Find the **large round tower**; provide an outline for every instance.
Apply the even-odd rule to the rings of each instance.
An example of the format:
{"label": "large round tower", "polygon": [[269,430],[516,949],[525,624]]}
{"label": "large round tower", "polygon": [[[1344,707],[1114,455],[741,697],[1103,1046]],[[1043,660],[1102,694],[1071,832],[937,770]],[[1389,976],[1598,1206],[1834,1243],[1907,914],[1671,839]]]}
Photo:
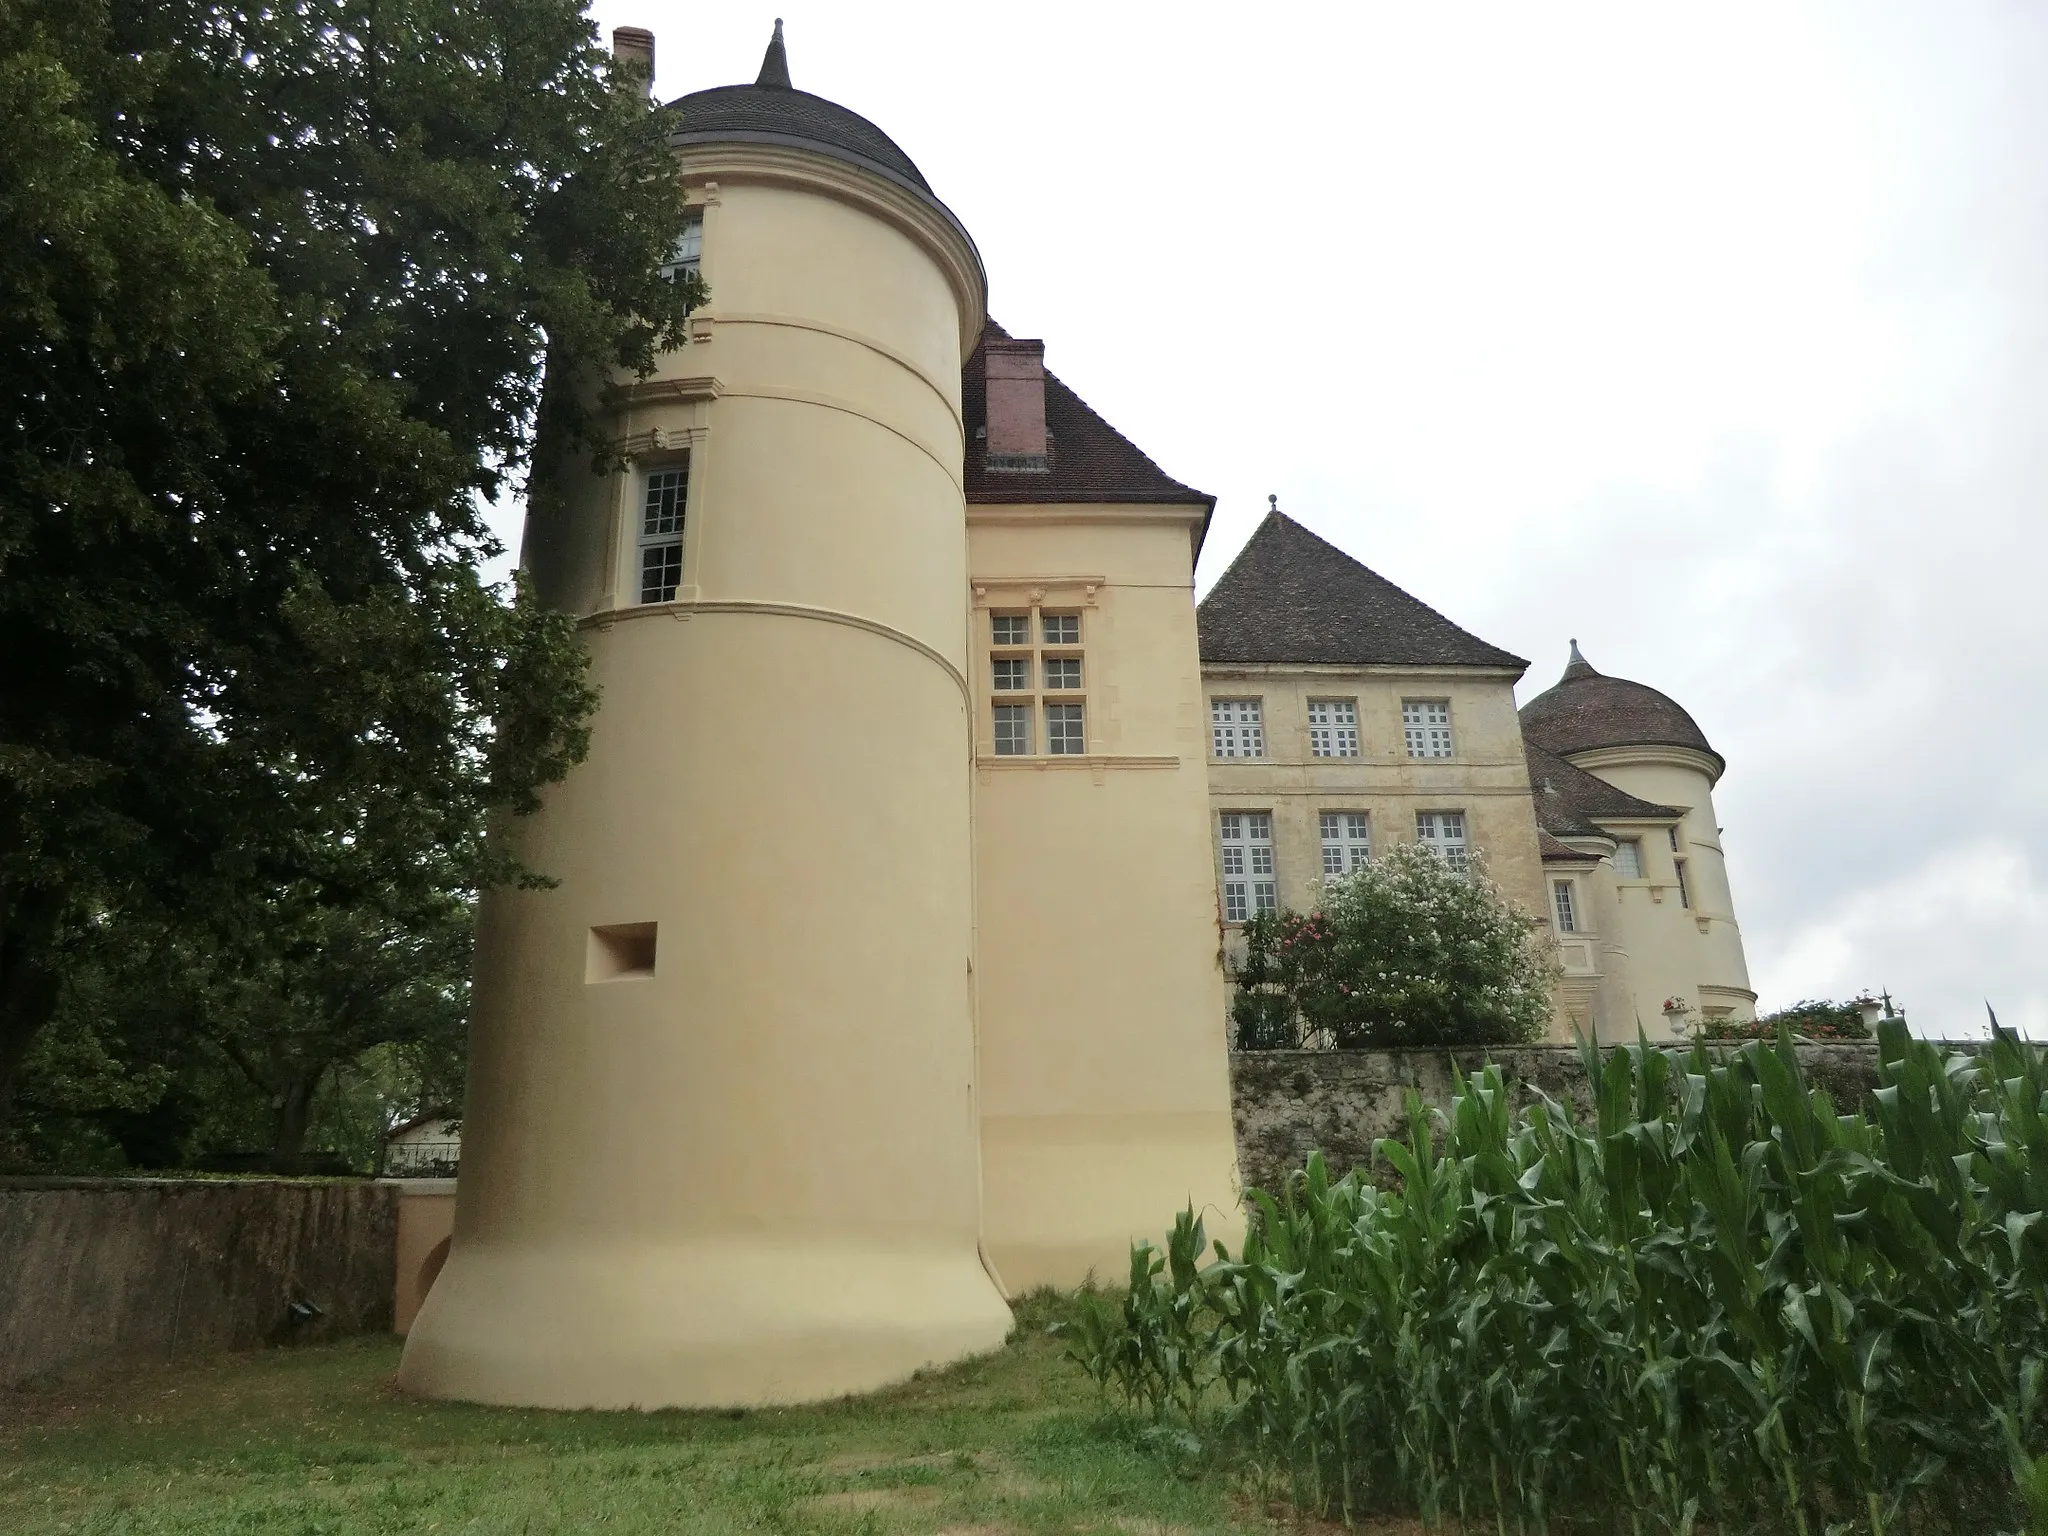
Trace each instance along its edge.
{"label": "large round tower", "polygon": [[[1596,894],[1597,904],[1615,912],[1609,943],[1614,946],[1633,997],[1633,1017],[1610,1021],[1622,1039],[1630,1037],[1637,1022],[1654,1037],[1689,1015],[1753,1018],[1754,1004],[1711,792],[1727,765],[1689,713],[1667,695],[1647,685],[1598,673],[1573,642],[1567,667],[1557,684],[1521,708],[1524,739],[1623,792],[1624,800],[1589,812],[1611,850],[1604,867],[1612,883]],[[1665,1013],[1671,1000],[1683,1004],[1686,1012]]]}
{"label": "large round tower", "polygon": [[869,121],[790,86],[779,24],[758,82],[683,97],[675,153],[701,218],[676,259],[701,262],[713,301],[653,378],[624,385],[613,426],[629,467],[603,478],[578,470],[529,516],[523,558],[546,601],[579,615],[601,697],[588,756],[519,832],[526,861],[560,882],[549,890],[492,893],[480,923],[461,1190],[451,1253],[408,1339],[400,1383],[428,1395],[560,1407],[788,1403],[870,1388],[1001,1342],[1011,1319],[978,1254],[978,1166],[972,1017],[971,712],[962,595],[967,585],[959,380],[984,316],[985,282],[973,243],[900,149]]}

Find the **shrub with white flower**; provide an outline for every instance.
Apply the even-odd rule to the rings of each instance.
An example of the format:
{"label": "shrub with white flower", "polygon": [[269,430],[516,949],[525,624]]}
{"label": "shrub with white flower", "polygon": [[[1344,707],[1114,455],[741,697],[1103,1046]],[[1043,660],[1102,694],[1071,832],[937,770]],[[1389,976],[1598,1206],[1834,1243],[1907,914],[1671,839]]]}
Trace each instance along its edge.
{"label": "shrub with white flower", "polygon": [[1539,1038],[1549,1018],[1555,963],[1537,936],[1540,925],[1508,900],[1476,860],[1469,872],[1460,871],[1422,845],[1406,844],[1326,884],[1315,912],[1261,914],[1245,924],[1246,958],[1238,968],[1233,1014],[1237,1046],[1247,1049],[1522,1043]]}

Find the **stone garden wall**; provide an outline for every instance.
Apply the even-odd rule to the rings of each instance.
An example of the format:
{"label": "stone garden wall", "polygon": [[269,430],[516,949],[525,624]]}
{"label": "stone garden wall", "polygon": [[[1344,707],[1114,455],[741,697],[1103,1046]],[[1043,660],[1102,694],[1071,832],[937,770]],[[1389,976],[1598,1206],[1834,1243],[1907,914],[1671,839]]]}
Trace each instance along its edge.
{"label": "stone garden wall", "polygon": [[0,1179],[0,1388],[51,1382],[128,1364],[176,1362],[219,1351],[392,1328],[399,1192],[392,1185],[365,1181],[145,1179]]}
{"label": "stone garden wall", "polygon": [[[1412,1088],[1427,1105],[1447,1106],[1453,1094],[1452,1062],[1467,1076],[1476,1075],[1490,1059],[1525,1103],[1537,1089],[1583,1113],[1589,1109],[1588,1084],[1575,1046],[1539,1045],[1450,1051],[1439,1049],[1243,1052],[1232,1054],[1235,1125],[1243,1184],[1277,1192],[1290,1171],[1300,1168],[1311,1151],[1321,1149],[1335,1174],[1370,1163],[1375,1139],[1406,1135],[1405,1097]],[[1841,1108],[1855,1104],[1877,1086],[1875,1043],[1831,1043],[1798,1046],[1809,1081],[1828,1090]]]}

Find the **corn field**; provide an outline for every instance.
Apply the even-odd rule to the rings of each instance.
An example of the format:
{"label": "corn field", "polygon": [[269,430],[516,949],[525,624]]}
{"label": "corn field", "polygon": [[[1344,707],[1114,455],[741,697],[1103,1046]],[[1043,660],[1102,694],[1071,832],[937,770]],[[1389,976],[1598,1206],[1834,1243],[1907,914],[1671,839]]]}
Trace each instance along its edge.
{"label": "corn field", "polygon": [[1332,1182],[1319,1156],[1278,1196],[1249,1192],[1255,1218],[1241,1254],[1208,1248],[1195,1213],[1183,1212],[1163,1250],[1137,1244],[1126,1296],[1096,1298],[1069,1326],[1069,1351],[1108,1392],[1193,1434],[1301,1507],[1340,1517],[1408,1510],[1427,1523],[1505,1531],[1895,1533],[2028,1530],[2028,1494],[2048,1485],[2042,1402],[2048,1263],[2048,1066],[2035,1049],[2001,1034],[1985,1055],[1949,1055],[1889,1024],[1880,1036],[1881,1088],[1866,1113],[1844,1114],[1804,1081],[1789,1036],[1718,1055],[1637,1046],[1586,1056],[1594,1103],[1590,1124],[1545,1099],[1517,1113],[1496,1068],[1460,1082],[1450,1108],[1426,1113],[1411,1093],[1409,1138],[1377,1144],[1400,1188],[1385,1192],[1356,1171]]}

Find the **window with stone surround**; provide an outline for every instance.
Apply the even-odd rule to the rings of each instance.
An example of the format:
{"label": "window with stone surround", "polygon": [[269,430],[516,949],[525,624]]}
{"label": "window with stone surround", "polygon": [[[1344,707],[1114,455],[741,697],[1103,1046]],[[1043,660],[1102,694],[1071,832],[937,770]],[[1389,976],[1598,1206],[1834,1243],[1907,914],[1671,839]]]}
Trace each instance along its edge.
{"label": "window with stone surround", "polygon": [[1408,756],[1412,758],[1450,758],[1454,753],[1448,700],[1435,699],[1431,700],[1406,700],[1403,704],[1404,737]]}
{"label": "window with stone surround", "polygon": [[1244,922],[1251,914],[1277,911],[1277,884],[1271,813],[1263,811],[1230,811],[1219,815],[1219,849],[1223,880],[1224,914],[1226,922]]}
{"label": "window with stone surround", "polygon": [[1355,700],[1311,699],[1308,705],[1311,756],[1322,758],[1354,758],[1360,755],[1359,738]]}
{"label": "window with stone surround", "polygon": [[1262,702],[1255,698],[1212,698],[1212,751],[1216,758],[1262,758],[1264,754]]}
{"label": "window with stone surround", "polygon": [[1323,874],[1328,878],[1345,875],[1370,861],[1370,831],[1368,814],[1363,812],[1322,811],[1319,816]]}
{"label": "window with stone surround", "polygon": [[1417,812],[1417,841],[1444,860],[1461,875],[1470,869],[1470,858],[1464,813],[1457,811]]}

